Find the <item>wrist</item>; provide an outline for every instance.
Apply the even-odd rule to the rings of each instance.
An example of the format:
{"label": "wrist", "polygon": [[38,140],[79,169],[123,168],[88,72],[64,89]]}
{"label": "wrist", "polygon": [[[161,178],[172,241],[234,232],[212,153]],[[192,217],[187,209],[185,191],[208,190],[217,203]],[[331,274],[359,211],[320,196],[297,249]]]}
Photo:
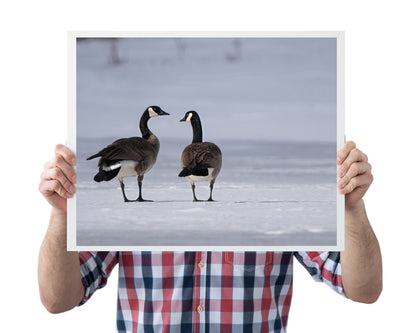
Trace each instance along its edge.
{"label": "wrist", "polygon": [[365,200],[361,199],[360,200],[353,204],[349,204],[345,206],[345,212],[346,216],[349,215],[353,216],[357,216],[357,217],[365,215],[365,206],[364,201]]}
{"label": "wrist", "polygon": [[360,239],[367,236],[368,231],[371,230],[368,219],[364,203],[362,199],[353,206],[346,207],[345,212],[345,225],[346,237],[350,237],[356,239],[356,238]]}
{"label": "wrist", "polygon": [[52,207],[51,214],[51,221],[54,220],[65,220],[66,222],[67,216],[67,212],[68,211],[64,210],[54,207]]}
{"label": "wrist", "polygon": [[48,230],[47,234],[51,236],[52,239],[57,240],[61,243],[64,239],[66,245],[67,228],[67,212],[56,208],[52,208],[49,224]]}

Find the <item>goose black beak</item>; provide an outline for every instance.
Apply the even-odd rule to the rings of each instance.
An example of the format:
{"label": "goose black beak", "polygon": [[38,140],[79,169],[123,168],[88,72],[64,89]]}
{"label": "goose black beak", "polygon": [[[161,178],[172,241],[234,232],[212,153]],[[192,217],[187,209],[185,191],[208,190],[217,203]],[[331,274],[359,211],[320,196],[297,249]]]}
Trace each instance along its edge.
{"label": "goose black beak", "polygon": [[170,114],[162,110],[161,111],[160,115],[159,113],[160,116],[165,115],[170,115]]}
{"label": "goose black beak", "polygon": [[185,122],[186,120],[186,115],[184,118],[179,121],[181,122]]}

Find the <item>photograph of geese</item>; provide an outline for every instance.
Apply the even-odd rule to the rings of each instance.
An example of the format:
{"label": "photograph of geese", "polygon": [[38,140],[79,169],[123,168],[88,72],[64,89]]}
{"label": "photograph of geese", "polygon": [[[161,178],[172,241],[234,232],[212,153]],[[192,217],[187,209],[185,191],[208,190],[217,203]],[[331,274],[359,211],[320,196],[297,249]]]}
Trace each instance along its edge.
{"label": "photograph of geese", "polygon": [[69,202],[68,248],[74,250],[224,250],[289,251],[313,249],[339,249],[343,241],[342,198],[337,194],[336,153],[344,135],[339,108],[342,73],[340,69],[340,37],[337,33],[295,34],[270,33],[266,36],[213,34],[206,36],[199,33],[190,36],[168,35],[164,37],[142,34],[104,38],[83,34],[75,40],[73,71],[76,77],[72,92],[74,123],[68,143],[77,155],[77,193]]}

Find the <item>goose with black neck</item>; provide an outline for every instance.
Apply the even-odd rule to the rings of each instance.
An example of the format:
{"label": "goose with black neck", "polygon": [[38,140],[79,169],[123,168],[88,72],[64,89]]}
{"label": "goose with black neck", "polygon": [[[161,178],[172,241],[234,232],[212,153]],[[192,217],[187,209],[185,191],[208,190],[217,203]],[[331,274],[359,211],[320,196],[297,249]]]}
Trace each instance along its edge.
{"label": "goose with black neck", "polygon": [[[144,200],[142,196],[142,183],[144,175],[152,168],[156,161],[160,146],[159,140],[151,131],[148,126],[148,119],[169,114],[161,109],[159,106],[154,105],[148,107],[143,113],[140,119],[139,128],[143,137],[135,137],[118,139],[86,160],[90,160],[99,157],[98,166],[99,170],[93,179],[97,182],[108,181],[116,177],[119,181],[122,192],[123,198],[125,202],[141,201],[152,201],[150,200]],[[137,177],[139,192],[139,197],[135,200],[130,200],[126,197],[125,190],[125,186],[123,180],[127,177]]]}
{"label": "goose with black neck", "polygon": [[195,194],[195,182],[202,181],[209,181],[210,185],[210,195],[207,201],[214,201],[212,198],[212,194],[215,181],[221,169],[222,161],[222,154],[220,149],[216,144],[209,142],[203,142],[201,121],[197,111],[188,111],[180,121],[191,123],[193,131],[193,139],[191,144],[186,147],[183,151],[181,158],[182,171],[177,175],[180,177],[187,177],[191,185],[193,196],[193,201],[199,201]]}

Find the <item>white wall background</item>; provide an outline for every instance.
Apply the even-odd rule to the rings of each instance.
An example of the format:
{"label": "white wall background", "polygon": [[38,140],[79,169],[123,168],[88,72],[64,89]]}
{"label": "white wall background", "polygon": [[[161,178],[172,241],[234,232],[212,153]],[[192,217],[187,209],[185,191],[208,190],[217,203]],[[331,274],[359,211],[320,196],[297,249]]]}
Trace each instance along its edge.
{"label": "white wall background", "polygon": [[128,1],[86,1],[57,2],[40,0],[35,2],[27,1],[3,4],[0,11],[0,74],[1,196],[1,225],[0,242],[2,258],[0,290],[2,310],[0,332],[40,331],[45,332],[113,332],[115,325],[117,271],[105,289],[97,293],[86,306],[61,315],[50,315],[40,304],[37,285],[37,259],[39,247],[48,223],[49,208],[37,190],[40,174],[47,159],[52,157],[54,144],[66,140],[67,65],[66,32],[70,30],[179,30],[230,30],[262,31],[275,30],[346,30],[346,132],[370,158],[375,180],[366,198],[368,213],[382,248],[384,263],[384,291],[378,302],[372,305],[355,304],[338,296],[326,287],[313,281],[300,265],[296,265],[293,303],[289,321],[289,332],[409,332],[415,328],[412,302],[416,295],[413,285],[416,269],[412,260],[415,226],[414,199],[414,130],[416,58],[414,31],[416,26],[410,1],[348,1],[305,1],[287,2],[283,5],[268,1],[154,1],[141,5]]}

